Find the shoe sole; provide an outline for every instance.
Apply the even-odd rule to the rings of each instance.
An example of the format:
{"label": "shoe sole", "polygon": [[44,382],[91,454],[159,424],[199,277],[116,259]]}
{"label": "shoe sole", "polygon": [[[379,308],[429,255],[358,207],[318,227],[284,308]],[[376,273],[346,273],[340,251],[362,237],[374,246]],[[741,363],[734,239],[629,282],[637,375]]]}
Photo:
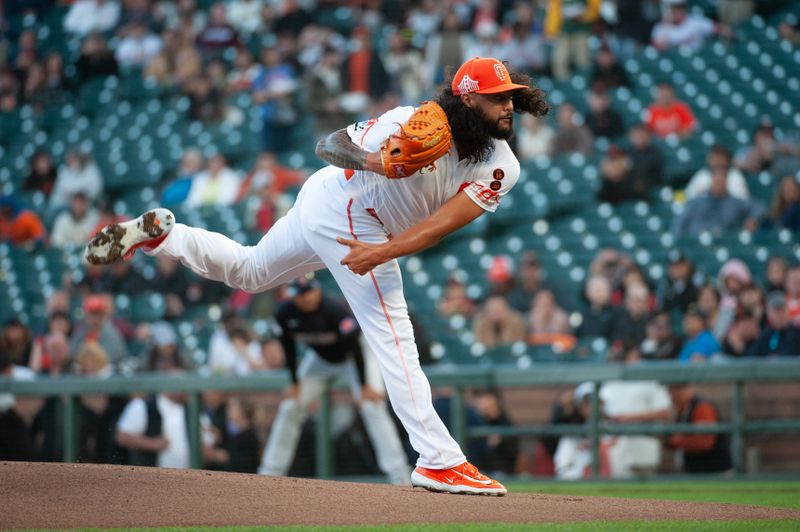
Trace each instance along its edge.
{"label": "shoe sole", "polygon": [[446,484],[436,481],[418,473],[413,472],[411,476],[411,484],[415,487],[420,487],[433,492],[456,494],[472,495],[496,496],[501,497],[507,494],[506,488],[480,488],[462,485],[454,485]]}
{"label": "shoe sole", "polygon": [[147,212],[135,219],[117,224],[111,224],[102,229],[88,244],[84,255],[86,262],[93,265],[110,264],[122,260],[131,255],[140,246],[150,240],[165,236],[175,224],[175,216],[167,209],[159,208]]}

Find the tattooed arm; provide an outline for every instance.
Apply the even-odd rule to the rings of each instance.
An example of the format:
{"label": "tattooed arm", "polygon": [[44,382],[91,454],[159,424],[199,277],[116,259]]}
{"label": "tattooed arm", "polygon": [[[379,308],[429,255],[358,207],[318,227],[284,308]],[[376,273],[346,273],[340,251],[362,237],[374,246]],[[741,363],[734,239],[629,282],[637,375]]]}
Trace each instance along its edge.
{"label": "tattooed arm", "polygon": [[368,170],[383,175],[384,173],[383,166],[381,162],[380,153],[374,153],[365,151],[352,142],[345,128],[332,133],[318,142],[315,152],[318,157],[331,164],[340,168],[354,170]]}

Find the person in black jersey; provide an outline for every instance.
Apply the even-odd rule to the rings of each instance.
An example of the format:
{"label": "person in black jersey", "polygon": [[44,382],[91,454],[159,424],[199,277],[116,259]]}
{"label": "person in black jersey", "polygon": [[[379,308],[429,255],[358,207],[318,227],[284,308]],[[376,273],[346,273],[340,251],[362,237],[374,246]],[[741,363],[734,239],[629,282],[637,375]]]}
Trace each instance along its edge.
{"label": "person in black jersey", "polygon": [[[346,306],[323,294],[317,281],[312,278],[302,277],[291,282],[288,291],[290,299],[279,306],[276,313],[276,336],[281,340],[292,382],[286,393],[286,398],[280,403],[259,468],[259,474],[285,476],[292,463],[303,423],[307,417],[309,405],[315,401],[340,377],[349,379],[352,391],[374,449],[379,466],[393,484],[410,485],[410,471],[397,430],[390,416],[382,395],[367,383],[363,353],[360,341],[361,331],[356,321]],[[303,344],[307,349],[298,368],[296,342]]]}

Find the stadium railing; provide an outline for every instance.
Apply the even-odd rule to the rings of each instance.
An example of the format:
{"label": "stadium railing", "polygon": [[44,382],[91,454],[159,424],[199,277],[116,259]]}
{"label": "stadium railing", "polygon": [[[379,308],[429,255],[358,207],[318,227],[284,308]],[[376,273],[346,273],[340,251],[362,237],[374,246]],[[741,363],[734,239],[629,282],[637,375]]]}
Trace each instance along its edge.
{"label": "stadium railing", "polygon": [[[744,384],[754,382],[777,381],[800,381],[800,359],[760,359],[755,360],[737,360],[718,364],[690,365],[669,362],[632,365],[610,364],[532,364],[529,368],[454,366],[426,368],[426,372],[433,388],[447,387],[453,390],[450,415],[454,437],[464,446],[470,438],[492,435],[585,435],[591,440],[593,476],[599,475],[599,443],[602,435],[637,434],[662,435],[674,433],[730,434],[734,469],[736,476],[743,475],[743,445],[745,433],[776,433],[800,431],[800,419],[744,420]],[[62,396],[64,405],[63,456],[65,462],[76,462],[78,441],[77,399],[80,395],[174,392],[187,392],[192,467],[202,467],[200,432],[201,395],[203,391],[278,392],[289,384],[288,373],[279,371],[248,376],[204,376],[199,374],[114,376],[106,379],[80,377],[44,378],[28,381],[0,378],[0,393],[45,397]],[[600,414],[599,385],[607,381],[657,381],[663,383],[732,383],[730,420],[712,425],[695,425],[687,423],[642,423],[622,425],[604,422]],[[590,421],[584,425],[466,426],[466,391],[475,388],[520,388],[542,386],[574,385],[594,381]],[[321,478],[330,477],[333,471],[330,435],[330,397],[324,394],[321,404],[316,441],[316,473]]]}

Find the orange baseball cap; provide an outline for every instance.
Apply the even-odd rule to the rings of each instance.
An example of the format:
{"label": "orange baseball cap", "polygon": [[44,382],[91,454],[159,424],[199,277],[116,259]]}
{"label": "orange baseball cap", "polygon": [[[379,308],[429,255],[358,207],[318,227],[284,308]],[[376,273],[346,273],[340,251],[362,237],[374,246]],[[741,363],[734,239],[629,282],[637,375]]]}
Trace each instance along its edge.
{"label": "orange baseball cap", "polygon": [[476,57],[465,62],[458,70],[453,79],[451,87],[454,95],[460,95],[474,92],[481,94],[493,94],[512,90],[529,88],[524,85],[512,83],[507,69],[502,62],[494,58]]}

